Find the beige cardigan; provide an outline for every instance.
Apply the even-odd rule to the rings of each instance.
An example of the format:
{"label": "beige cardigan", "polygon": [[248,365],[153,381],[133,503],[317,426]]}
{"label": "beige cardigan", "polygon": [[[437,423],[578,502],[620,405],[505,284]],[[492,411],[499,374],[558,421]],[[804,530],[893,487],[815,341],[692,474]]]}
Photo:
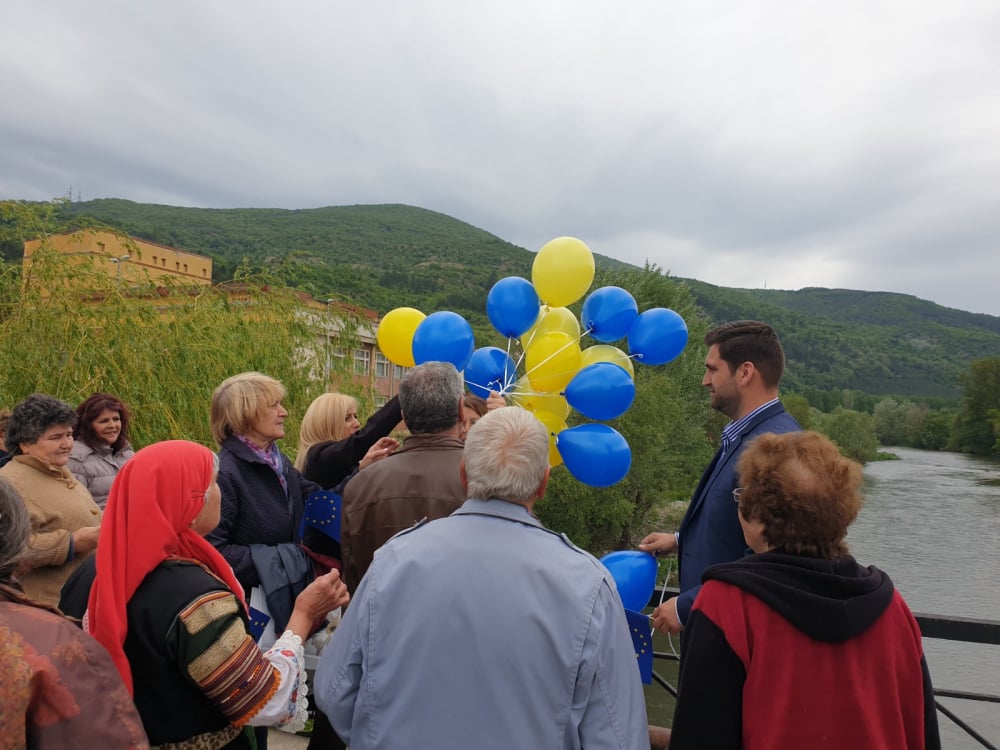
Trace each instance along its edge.
{"label": "beige cardigan", "polygon": [[29,513],[31,528],[24,569],[19,579],[27,595],[33,599],[55,606],[58,602],[62,585],[69,576],[92,552],[69,558],[71,534],[84,526],[96,526],[100,524],[101,512],[88,491],[67,468],[53,466],[26,455],[15,455],[10,462],[0,469],[0,475],[11,483],[21,496]]}

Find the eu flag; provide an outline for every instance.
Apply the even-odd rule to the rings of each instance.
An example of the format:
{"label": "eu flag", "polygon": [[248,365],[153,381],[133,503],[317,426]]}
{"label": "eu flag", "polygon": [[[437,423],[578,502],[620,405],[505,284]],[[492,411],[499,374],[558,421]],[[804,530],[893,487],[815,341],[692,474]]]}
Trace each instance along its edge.
{"label": "eu flag", "polygon": [[310,495],[305,501],[302,528],[300,536],[304,535],[305,528],[310,527],[318,530],[335,541],[339,543],[341,539],[340,517],[342,500],[341,496],[333,492],[325,490],[320,490]]}
{"label": "eu flag", "polygon": [[266,614],[251,606],[249,608],[249,629],[254,641],[259,641],[271,618]]}
{"label": "eu flag", "polygon": [[641,681],[645,684],[652,683],[653,653],[651,628],[649,617],[642,613],[626,609],[625,614],[636,655]]}

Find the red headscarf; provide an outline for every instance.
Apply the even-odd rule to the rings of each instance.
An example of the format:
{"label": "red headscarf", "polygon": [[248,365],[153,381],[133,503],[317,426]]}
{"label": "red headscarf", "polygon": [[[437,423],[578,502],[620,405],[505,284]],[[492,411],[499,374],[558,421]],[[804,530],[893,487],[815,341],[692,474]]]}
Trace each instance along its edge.
{"label": "red headscarf", "polygon": [[130,667],[123,648],[128,627],[126,605],[146,576],[167,558],[184,558],[198,560],[224,581],[245,607],[243,592],[230,566],[217,550],[189,526],[204,506],[206,493],[214,476],[214,456],[208,448],[189,441],[166,441],[151,445],[137,452],[123,467],[115,478],[103,517],[96,555],[96,578],[90,593],[87,620],[87,629],[109,652],[130,693],[133,689]]}

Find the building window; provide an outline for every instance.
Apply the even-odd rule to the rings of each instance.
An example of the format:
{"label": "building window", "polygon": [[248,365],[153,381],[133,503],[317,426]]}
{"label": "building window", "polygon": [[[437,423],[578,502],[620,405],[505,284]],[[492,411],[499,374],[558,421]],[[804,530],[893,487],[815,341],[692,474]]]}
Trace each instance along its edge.
{"label": "building window", "polygon": [[188,271],[188,264],[184,264],[184,272],[187,273]]}
{"label": "building window", "polygon": [[202,268],[202,272],[204,278],[205,277],[207,276],[207,270],[206,268]]}
{"label": "building window", "polygon": [[152,262],[155,266],[157,262],[157,256],[152,256]]}
{"label": "building window", "polygon": [[375,375],[379,378],[384,378],[389,376],[390,371],[389,366],[389,362],[385,356],[381,352],[377,352],[375,360]]}
{"label": "building window", "polygon": [[388,398],[384,396],[376,396],[374,400],[375,406],[379,408],[383,407],[388,402]]}
{"label": "building window", "polygon": [[395,380],[400,380],[403,376],[406,368],[400,365],[396,364],[393,370],[393,376]]}
{"label": "building window", "polygon": [[370,352],[365,349],[354,349],[354,357],[355,363],[354,365],[355,373],[363,375],[368,375],[370,371]]}
{"label": "building window", "polygon": [[175,270],[179,271],[180,269],[180,264],[179,262],[175,262]]}

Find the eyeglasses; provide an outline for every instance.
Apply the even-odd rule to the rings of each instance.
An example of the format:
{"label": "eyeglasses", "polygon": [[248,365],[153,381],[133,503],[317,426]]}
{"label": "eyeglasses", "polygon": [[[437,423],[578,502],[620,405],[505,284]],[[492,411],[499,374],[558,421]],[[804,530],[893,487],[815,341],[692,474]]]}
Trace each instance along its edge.
{"label": "eyeglasses", "polygon": [[736,503],[739,503],[745,488],[741,487],[736,487],[738,488],[733,489],[732,493],[733,499]]}

